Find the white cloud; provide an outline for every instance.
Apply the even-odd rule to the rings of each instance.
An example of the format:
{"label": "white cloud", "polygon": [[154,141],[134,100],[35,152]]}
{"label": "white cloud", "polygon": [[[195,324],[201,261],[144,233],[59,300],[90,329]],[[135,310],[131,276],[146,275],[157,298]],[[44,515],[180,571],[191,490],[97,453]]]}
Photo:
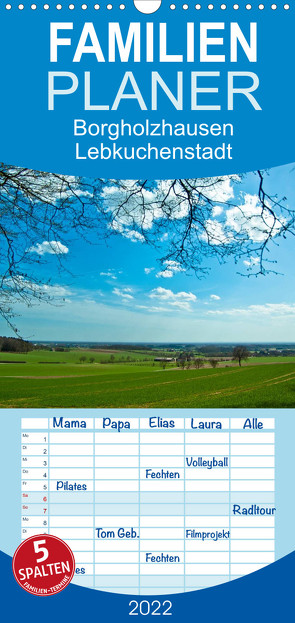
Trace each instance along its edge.
{"label": "white cloud", "polygon": [[159,287],[152,290],[148,296],[150,297],[148,298],[164,301],[168,304],[177,308],[187,311],[191,311],[191,303],[197,301],[197,297],[193,293],[181,291],[182,292],[175,293],[171,290]]}
{"label": "white cloud", "polygon": [[267,303],[265,304],[251,305],[245,308],[234,308],[223,310],[211,310],[206,313],[212,315],[236,316],[236,317],[245,315],[268,316],[295,316],[295,303],[288,304],[286,303]]}
{"label": "white cloud", "polygon": [[260,260],[260,258],[251,256],[249,259],[250,260],[245,260],[243,261],[244,265],[250,268],[251,267],[259,264]]}
{"label": "white cloud", "polygon": [[173,312],[173,309],[171,308],[159,306],[153,306],[139,305],[134,306],[138,309],[146,310],[153,313],[158,313],[169,312],[169,313]]}
{"label": "white cloud", "polygon": [[139,232],[135,230],[131,230],[123,232],[123,235],[124,237],[129,239],[133,242],[144,242],[145,239],[143,235]]}
{"label": "white cloud", "polygon": [[[214,245],[223,245],[248,241],[255,243],[263,243],[269,236],[274,237],[280,233],[285,223],[285,219],[280,215],[267,210],[267,207],[263,209],[259,197],[248,193],[242,193],[239,204],[225,209],[217,205],[212,207],[212,218],[208,218],[204,224],[205,230],[201,233],[200,238],[209,244]],[[251,259],[244,260],[244,265],[250,268],[259,263],[259,259],[251,256]]]}
{"label": "white cloud", "polygon": [[212,219],[208,219],[205,223],[205,227],[206,231],[203,232],[200,237],[203,241],[208,242],[208,244],[216,245],[220,245],[232,243],[233,237],[229,232],[224,230],[224,225],[220,222]]}
{"label": "white cloud", "polygon": [[246,193],[244,196],[244,203],[238,206],[233,207],[227,210],[226,215],[226,226],[230,228],[232,231],[249,239],[254,242],[263,242],[271,234],[273,238],[278,234],[284,221],[282,218],[282,224],[277,222],[276,218],[272,213],[265,209],[262,211],[261,203],[258,196]]}
{"label": "white cloud", "polygon": [[12,278],[5,279],[5,286],[12,289],[16,297],[26,294],[34,298],[35,296],[37,300],[61,299],[65,300],[65,298],[72,294],[68,287],[60,285],[47,283],[35,282],[25,278],[21,275],[16,275]]}
{"label": "white cloud", "polygon": [[116,288],[118,287],[114,288],[112,292],[116,295],[122,298],[123,299],[129,300],[134,298],[132,294],[130,293],[133,291],[132,288],[127,287],[121,288]]}
{"label": "white cloud", "polygon": [[184,270],[181,266],[179,262],[171,260],[167,260],[162,263],[167,267],[163,270],[157,273],[156,277],[169,278],[173,277],[176,273],[180,272],[184,272]]}
{"label": "white cloud", "polygon": [[115,275],[113,270],[111,269],[110,269],[105,272],[100,272],[100,276],[102,276],[110,278],[114,280],[117,280],[117,276]]}
{"label": "white cloud", "polygon": [[223,208],[220,206],[213,206],[212,211],[212,216],[215,217],[221,215],[223,212]]}
{"label": "white cloud", "polygon": [[217,295],[211,294],[210,297],[212,300],[220,300],[221,297]]}
{"label": "white cloud", "polygon": [[36,253],[39,255],[52,254],[56,255],[67,254],[69,251],[68,247],[67,247],[58,241],[44,241],[41,243],[37,243],[36,245],[29,248],[28,252],[32,253]]}
{"label": "white cloud", "polygon": [[197,296],[190,292],[186,292],[182,291],[177,293],[173,293],[173,291],[162,287],[158,287],[153,289],[149,295],[150,298],[156,298],[162,300],[170,300],[174,301],[176,300],[193,301],[197,300]]}
{"label": "white cloud", "polygon": [[[153,183],[153,187],[146,188],[134,180],[121,180],[119,184],[116,180],[109,180],[109,185],[104,188],[102,197],[108,211],[112,217],[110,228],[133,241],[144,241],[144,236],[140,231],[150,231],[156,221],[161,219],[180,220],[189,214],[191,202],[201,206],[206,205],[208,200],[213,203],[225,203],[234,197],[233,182],[240,178],[236,176],[218,178],[201,178],[194,180],[195,191],[190,187],[190,201],[188,197],[186,190],[178,180],[161,180]],[[168,240],[168,231],[161,236],[161,241]],[[216,206],[214,217],[223,209]]]}
{"label": "white cloud", "polygon": [[65,286],[57,285],[44,284],[40,286],[40,290],[41,290],[46,293],[50,296],[59,297],[63,298],[61,297],[69,296],[71,293],[69,289]]}
{"label": "white cloud", "polygon": [[175,301],[169,302],[170,305],[175,307],[178,309],[186,311],[192,311],[192,309],[190,303],[186,301],[184,301],[178,300],[180,301]]}
{"label": "white cloud", "polygon": [[9,167],[9,173],[12,177],[11,179],[13,184],[13,176],[14,174],[18,181],[16,186],[18,189],[20,180],[22,188],[30,190],[30,202],[35,201],[36,204],[41,203],[57,204],[60,201],[76,202],[77,197],[92,198],[92,194],[85,186],[81,186],[81,181],[79,177],[67,175],[60,176],[53,173],[43,173],[32,170],[13,167]]}
{"label": "white cloud", "polygon": [[147,275],[154,271],[154,268],[152,267],[150,268],[146,267],[148,268],[144,268],[145,275],[146,273]]}
{"label": "white cloud", "polygon": [[237,176],[230,176],[232,177],[214,178],[209,178],[209,181],[204,179],[202,192],[212,201],[218,203],[225,203],[234,197],[234,190],[232,185],[232,181],[238,181],[239,177]]}
{"label": "white cloud", "polygon": [[174,274],[175,273],[171,270],[166,269],[164,270],[159,272],[156,276],[158,278],[172,278]]}

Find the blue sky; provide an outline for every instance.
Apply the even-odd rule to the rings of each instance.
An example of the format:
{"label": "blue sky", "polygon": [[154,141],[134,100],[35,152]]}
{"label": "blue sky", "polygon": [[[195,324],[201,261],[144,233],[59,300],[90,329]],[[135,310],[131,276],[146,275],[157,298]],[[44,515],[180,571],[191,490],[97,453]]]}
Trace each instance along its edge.
{"label": "blue sky", "polygon": [[[57,297],[57,305],[37,304],[29,308],[18,304],[16,323],[22,336],[32,340],[116,341],[221,342],[274,341],[295,341],[295,303],[294,240],[291,235],[272,248],[270,259],[277,261],[276,269],[280,274],[246,278],[237,274],[237,270],[247,270],[242,261],[237,267],[232,260],[221,265],[215,260],[205,263],[211,268],[207,277],[199,279],[191,272],[187,274],[174,265],[160,266],[158,259],[161,253],[145,244],[117,235],[98,245],[90,245],[81,240],[69,241],[63,258],[70,273],[58,273],[56,256],[48,253],[43,240],[39,242],[45,264],[39,268],[41,279],[50,279]],[[289,208],[295,206],[295,191],[293,165],[271,170],[267,182],[267,190],[288,198]],[[257,190],[257,180],[250,174],[243,182],[238,192],[252,194]],[[0,324],[0,334],[11,334],[2,318]]]}

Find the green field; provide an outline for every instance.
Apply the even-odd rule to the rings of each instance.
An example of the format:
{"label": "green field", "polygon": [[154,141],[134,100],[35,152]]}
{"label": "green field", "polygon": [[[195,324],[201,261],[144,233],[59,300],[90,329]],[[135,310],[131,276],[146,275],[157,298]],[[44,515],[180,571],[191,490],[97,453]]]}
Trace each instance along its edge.
{"label": "green field", "polygon": [[153,361],[154,355],[150,352],[145,352],[128,350],[124,351],[114,350],[74,349],[63,352],[42,350],[34,350],[28,353],[0,353],[0,365],[2,361],[24,362],[35,364],[55,363],[62,364],[79,364],[79,360],[81,356],[85,356],[88,362],[90,358],[94,358],[96,363],[107,363],[113,355],[114,360],[123,360],[128,363],[128,359],[139,361],[147,359],[149,361]]}
{"label": "green field", "polygon": [[[0,363],[0,408],[78,407],[151,408],[213,407],[217,408],[276,407],[295,407],[295,357],[252,359],[240,368],[232,364],[214,369],[210,368],[182,370],[170,364],[164,371],[159,364],[153,365],[154,354],[150,353],[128,351],[108,352],[84,351],[76,349],[68,352],[35,351],[20,355],[1,353],[0,361],[26,361],[26,363]],[[115,363],[101,363],[109,360],[110,354],[114,355]],[[79,362],[81,356],[86,356],[86,362]],[[89,357],[95,357],[95,363],[89,363]],[[135,361],[126,361],[128,356]]]}

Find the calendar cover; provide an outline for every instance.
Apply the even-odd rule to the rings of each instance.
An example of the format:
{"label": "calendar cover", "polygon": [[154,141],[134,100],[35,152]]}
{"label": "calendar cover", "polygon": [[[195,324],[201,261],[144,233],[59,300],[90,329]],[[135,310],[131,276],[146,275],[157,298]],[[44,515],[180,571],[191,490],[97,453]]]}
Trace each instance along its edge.
{"label": "calendar cover", "polygon": [[0,397],[2,510],[1,515],[0,589],[3,608],[30,623],[71,620],[126,621],[157,617],[174,621],[269,622],[292,619],[294,574],[295,299],[294,294],[295,174],[294,133],[294,1],[185,2],[165,0],[131,0],[104,2],[0,2]]}

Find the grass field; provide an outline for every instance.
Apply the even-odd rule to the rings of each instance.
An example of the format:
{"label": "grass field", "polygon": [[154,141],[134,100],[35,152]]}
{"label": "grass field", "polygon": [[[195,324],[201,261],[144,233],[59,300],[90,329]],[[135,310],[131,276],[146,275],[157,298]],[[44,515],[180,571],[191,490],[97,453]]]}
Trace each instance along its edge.
{"label": "grass field", "polygon": [[96,363],[107,363],[112,356],[115,360],[123,360],[127,362],[127,358],[138,361],[146,359],[152,361],[154,356],[151,352],[131,351],[108,350],[80,349],[74,349],[63,352],[42,350],[34,350],[26,354],[22,353],[0,353],[0,364],[4,361],[11,361],[15,362],[19,361],[34,364],[42,363],[43,366],[46,362],[53,364],[54,362],[58,363],[79,364],[79,360],[81,356],[85,356],[88,362],[90,358],[94,358]]}
{"label": "grass field", "polygon": [[[135,407],[150,408],[213,407],[217,408],[256,407],[295,407],[295,357],[253,359],[240,368],[236,365],[227,367],[181,370],[167,367],[164,371],[159,365],[152,366],[153,355],[128,351],[113,353],[115,360],[125,358],[124,363],[100,364],[110,358],[110,353],[76,350],[66,352],[34,351],[26,355],[1,354],[0,361],[26,361],[26,363],[0,364],[0,408],[74,407],[129,408]],[[86,357],[86,363],[78,362],[81,355]],[[96,363],[88,363],[91,356],[95,358]],[[137,361],[131,362],[126,361],[127,356]]]}

